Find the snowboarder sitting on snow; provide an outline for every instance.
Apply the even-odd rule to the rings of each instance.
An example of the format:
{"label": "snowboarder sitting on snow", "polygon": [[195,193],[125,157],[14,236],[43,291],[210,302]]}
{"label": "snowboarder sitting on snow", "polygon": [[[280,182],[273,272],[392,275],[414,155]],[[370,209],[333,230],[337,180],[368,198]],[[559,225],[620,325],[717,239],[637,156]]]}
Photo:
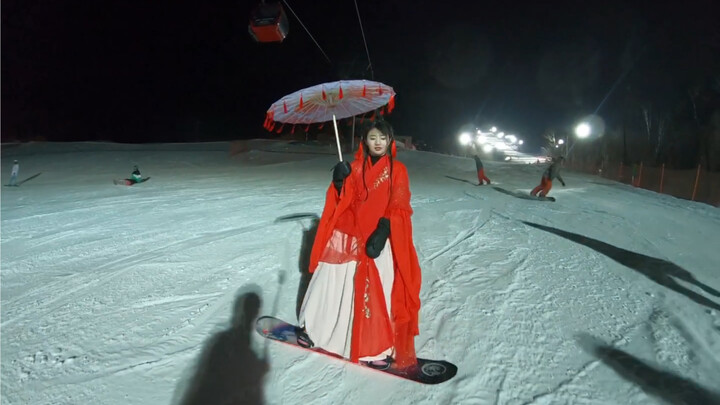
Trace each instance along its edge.
{"label": "snowboarder sitting on snow", "polygon": [[553,159],[553,163],[545,170],[541,179],[541,183],[529,193],[535,197],[540,190],[540,197],[544,197],[548,194],[552,187],[552,180],[556,178],[560,181],[563,187],[566,185],[559,173],[562,164],[565,159],[561,156]]}
{"label": "snowboarder sitting on snow", "polygon": [[142,182],[142,176],[137,165],[133,166],[133,171],[130,178],[128,178],[124,179],[126,183],[126,184],[130,185],[135,184]]}
{"label": "snowboarder sitting on snow", "polygon": [[137,165],[133,166],[133,171],[130,177],[122,180],[114,180],[115,185],[116,184],[124,184],[129,186],[142,182],[143,180],[142,176]]}
{"label": "snowboarder sitting on snow", "polygon": [[412,236],[409,180],[406,167],[395,159],[396,149],[392,128],[386,121],[373,122],[365,134],[352,163],[340,162],[334,168],[333,181],[327,190],[325,204],[310,257],[309,271],[313,274],[303,301],[299,317],[298,343],[306,347],[314,346],[377,369],[397,368],[401,369],[418,364],[413,339],[418,333],[419,296],[421,281],[420,268]]}
{"label": "snowboarder sitting on snow", "polygon": [[474,155],[473,157],[475,161],[478,178],[479,184],[477,185],[483,185],[484,180],[488,185],[492,183],[491,182],[490,179],[486,177],[483,164],[478,155]]}

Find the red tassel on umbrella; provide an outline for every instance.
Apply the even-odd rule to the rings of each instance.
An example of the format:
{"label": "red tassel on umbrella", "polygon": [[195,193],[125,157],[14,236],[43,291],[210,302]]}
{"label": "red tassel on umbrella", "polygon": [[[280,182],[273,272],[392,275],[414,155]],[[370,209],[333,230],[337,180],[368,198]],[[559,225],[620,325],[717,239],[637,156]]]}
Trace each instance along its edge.
{"label": "red tassel on umbrella", "polygon": [[273,121],[274,113],[273,111],[268,111],[266,114],[266,118],[263,126],[265,129],[272,130],[271,126],[273,125]]}
{"label": "red tassel on umbrella", "polygon": [[342,99],[343,97],[343,92],[342,87],[339,87],[339,97],[337,98]]}
{"label": "red tassel on umbrella", "polygon": [[287,115],[288,111],[287,106],[285,102],[283,102],[283,105],[284,113],[286,113]]}
{"label": "red tassel on umbrella", "polygon": [[395,106],[395,95],[392,95],[388,103],[388,113],[392,112]]}
{"label": "red tassel on umbrella", "polygon": [[384,116],[385,111],[384,107],[381,107],[379,111],[380,111],[380,115],[383,116]]}
{"label": "red tassel on umbrella", "polygon": [[325,100],[327,99],[326,93],[324,89],[322,91],[322,99]]}
{"label": "red tassel on umbrella", "polygon": [[302,94],[300,97],[298,108],[297,108],[298,110],[303,108],[304,105],[303,100]]}
{"label": "red tassel on umbrella", "polygon": [[325,123],[324,122],[320,124],[319,123],[318,130],[322,130],[324,126]]}
{"label": "red tassel on umbrella", "polygon": [[378,85],[378,93],[379,95],[383,95],[383,91],[381,85]]}
{"label": "red tassel on umbrella", "polygon": [[307,132],[305,133],[309,132],[310,126],[310,124],[308,124],[305,128],[304,132]]}
{"label": "red tassel on umbrella", "polygon": [[362,97],[366,97],[366,86],[364,85],[363,84]]}
{"label": "red tassel on umbrella", "polygon": [[284,123],[277,129],[276,133],[279,134],[281,133],[284,127]]}

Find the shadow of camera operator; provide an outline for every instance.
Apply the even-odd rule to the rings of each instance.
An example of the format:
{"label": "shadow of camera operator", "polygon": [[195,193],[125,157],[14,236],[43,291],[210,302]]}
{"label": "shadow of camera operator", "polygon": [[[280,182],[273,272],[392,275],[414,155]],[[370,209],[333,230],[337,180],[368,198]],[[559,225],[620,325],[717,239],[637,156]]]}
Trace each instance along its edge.
{"label": "shadow of camera operator", "polygon": [[[251,348],[251,335],[254,330],[254,322],[257,317],[261,303],[260,295],[255,292],[247,292],[250,288],[242,288],[236,299],[230,328],[214,335],[207,342],[201,354],[194,373],[189,382],[181,400],[177,403],[183,405],[237,405],[241,404],[258,405],[264,403],[263,390],[263,379],[269,368],[265,359],[259,357]],[[185,385],[184,380],[180,385]]]}

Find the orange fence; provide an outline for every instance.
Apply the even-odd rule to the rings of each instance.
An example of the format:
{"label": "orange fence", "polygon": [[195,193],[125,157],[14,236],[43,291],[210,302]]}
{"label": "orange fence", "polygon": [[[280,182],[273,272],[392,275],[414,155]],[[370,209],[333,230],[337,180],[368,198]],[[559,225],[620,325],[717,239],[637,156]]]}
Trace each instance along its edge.
{"label": "orange fence", "polygon": [[663,166],[657,167],[647,166],[642,163],[636,165],[628,166],[618,163],[608,163],[601,169],[597,166],[593,167],[572,162],[566,164],[567,169],[597,174],[605,178],[653,191],[689,200],[703,202],[720,208],[720,172],[708,172],[699,167],[688,170],[670,170]]}

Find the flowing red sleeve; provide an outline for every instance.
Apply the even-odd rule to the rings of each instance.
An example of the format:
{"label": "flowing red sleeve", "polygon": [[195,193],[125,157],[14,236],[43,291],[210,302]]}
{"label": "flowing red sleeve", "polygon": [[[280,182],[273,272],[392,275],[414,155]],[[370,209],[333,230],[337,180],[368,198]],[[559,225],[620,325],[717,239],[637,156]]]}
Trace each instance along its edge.
{"label": "flowing red sleeve", "polygon": [[[311,252],[309,267],[310,274],[314,272],[320,261],[338,263],[354,259],[357,254],[357,240],[352,237],[357,238],[358,232],[354,224],[353,212],[349,209],[355,196],[355,176],[351,175],[345,179],[343,187],[339,193],[331,182],[326,193],[325,204]],[[339,229],[348,235],[348,244],[353,244],[345,249],[329,251],[328,243],[335,229]],[[358,170],[353,162],[353,171]]]}
{"label": "flowing red sleeve", "polygon": [[411,217],[413,211],[410,205],[410,191],[407,170],[403,164],[396,161],[393,168],[392,190],[386,214],[390,218],[391,230],[390,237],[396,271],[392,294],[392,313],[395,330],[396,363],[400,367],[408,366],[416,363],[416,357],[413,337],[419,334],[418,325],[418,318],[420,306],[421,271],[413,241]]}

